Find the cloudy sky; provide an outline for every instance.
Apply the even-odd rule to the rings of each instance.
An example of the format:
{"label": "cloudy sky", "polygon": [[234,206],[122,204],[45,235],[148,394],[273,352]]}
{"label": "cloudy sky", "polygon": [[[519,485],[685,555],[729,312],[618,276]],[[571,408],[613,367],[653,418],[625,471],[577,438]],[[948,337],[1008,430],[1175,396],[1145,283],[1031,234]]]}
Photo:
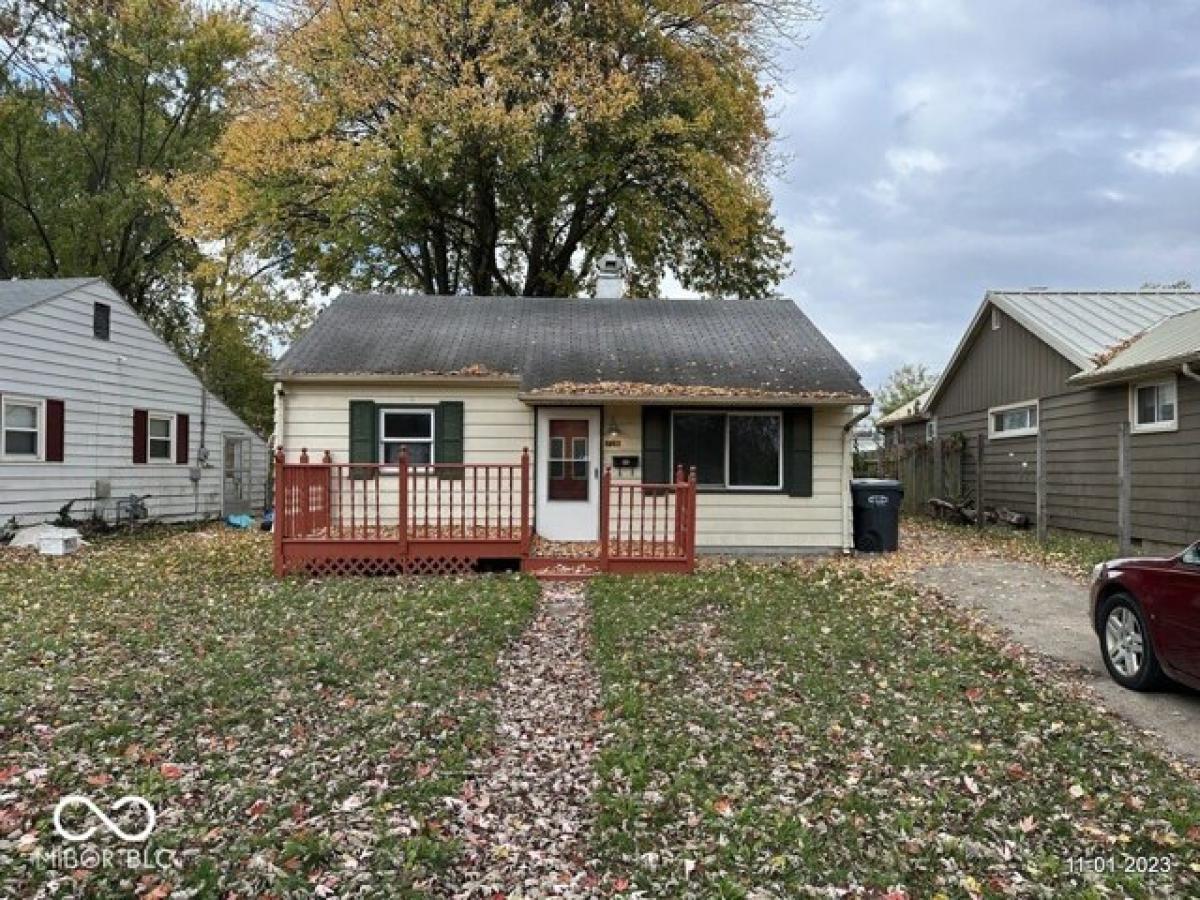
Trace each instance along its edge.
{"label": "cloudy sky", "polygon": [[783,172],[773,186],[778,212],[792,245],[794,274],[784,286],[875,388],[900,362],[915,361],[938,367],[945,361],[986,289],[1000,287],[1125,288],[1186,278],[1200,287],[1200,1],[1187,0],[824,0],[825,13],[803,46],[784,49],[774,109]]}

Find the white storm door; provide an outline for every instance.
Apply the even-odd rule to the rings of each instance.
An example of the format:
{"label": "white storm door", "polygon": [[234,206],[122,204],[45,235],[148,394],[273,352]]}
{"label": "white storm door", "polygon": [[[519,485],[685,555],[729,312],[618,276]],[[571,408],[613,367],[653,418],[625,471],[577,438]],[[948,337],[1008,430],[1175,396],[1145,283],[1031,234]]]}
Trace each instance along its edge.
{"label": "white storm door", "polygon": [[600,436],[600,411],[593,409],[539,407],[537,422],[537,485],[536,532],[548,540],[589,541],[598,539],[601,455]]}

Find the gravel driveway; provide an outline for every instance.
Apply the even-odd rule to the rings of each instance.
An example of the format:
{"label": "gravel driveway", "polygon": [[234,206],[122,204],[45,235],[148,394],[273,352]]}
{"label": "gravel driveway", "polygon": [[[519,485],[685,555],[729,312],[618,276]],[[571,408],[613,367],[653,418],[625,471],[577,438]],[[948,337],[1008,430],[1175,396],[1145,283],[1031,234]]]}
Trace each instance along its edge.
{"label": "gravel driveway", "polygon": [[1154,694],[1140,694],[1123,689],[1110,679],[1101,658],[1097,639],[1088,622],[1088,590],[1077,581],[1034,564],[1014,561],[981,560],[927,567],[912,575],[915,582],[935,589],[960,605],[977,610],[992,624],[1006,631],[1015,641],[1036,652],[1068,667],[1068,673],[1094,691],[1106,707],[1141,729],[1154,732],[1170,752],[1200,762],[1200,693],[1181,687]]}

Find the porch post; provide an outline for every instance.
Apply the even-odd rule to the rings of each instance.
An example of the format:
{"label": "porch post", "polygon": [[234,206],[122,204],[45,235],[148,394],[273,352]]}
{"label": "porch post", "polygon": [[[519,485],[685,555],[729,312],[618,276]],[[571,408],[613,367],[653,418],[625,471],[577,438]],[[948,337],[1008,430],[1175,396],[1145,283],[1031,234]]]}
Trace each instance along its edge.
{"label": "porch post", "polygon": [[693,570],[695,565],[696,551],[696,514],[697,474],[696,467],[692,466],[689,470],[687,496],[687,534],[688,542],[687,553],[689,570]]}
{"label": "porch post", "polygon": [[610,499],[612,476],[611,466],[606,466],[602,476],[600,498],[600,520],[599,524],[600,546],[599,551],[600,567],[602,571],[607,571],[609,562],[610,508]]}
{"label": "porch post", "polygon": [[284,484],[284,450],[282,446],[276,449],[274,456],[274,509],[273,532],[273,564],[274,572],[277,577],[284,575],[283,532],[284,522],[284,499],[285,495]]}
{"label": "porch post", "polygon": [[687,479],[683,465],[679,463],[674,470],[674,487],[671,492],[674,498],[675,506],[674,539],[674,552],[687,556],[685,540],[686,536],[685,524],[687,499],[686,494]]}
{"label": "porch post", "polygon": [[408,497],[409,467],[408,450],[402,444],[398,460],[398,517],[397,534],[398,552],[403,557],[408,556]]}
{"label": "porch post", "polygon": [[527,556],[530,550],[531,542],[531,533],[529,517],[530,483],[530,462],[529,447],[524,447],[522,452],[521,461],[521,545],[523,555]]}

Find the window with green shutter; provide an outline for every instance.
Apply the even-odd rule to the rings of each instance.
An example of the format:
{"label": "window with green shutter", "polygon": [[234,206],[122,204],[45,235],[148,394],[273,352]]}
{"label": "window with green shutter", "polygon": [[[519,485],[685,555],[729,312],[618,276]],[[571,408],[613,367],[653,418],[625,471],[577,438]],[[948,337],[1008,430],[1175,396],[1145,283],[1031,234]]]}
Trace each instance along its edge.
{"label": "window with green shutter", "polygon": [[[438,404],[435,420],[435,445],[436,463],[464,463],[464,404],[460,401],[443,401]],[[462,468],[439,469],[439,476],[444,480],[462,480],[463,472]]]}
{"label": "window with green shutter", "polygon": [[[376,405],[373,401],[363,400],[352,400],[349,404],[349,447],[351,463],[378,463],[378,448],[376,430]],[[377,469],[364,467],[351,470],[350,477],[356,479],[374,479]]]}

